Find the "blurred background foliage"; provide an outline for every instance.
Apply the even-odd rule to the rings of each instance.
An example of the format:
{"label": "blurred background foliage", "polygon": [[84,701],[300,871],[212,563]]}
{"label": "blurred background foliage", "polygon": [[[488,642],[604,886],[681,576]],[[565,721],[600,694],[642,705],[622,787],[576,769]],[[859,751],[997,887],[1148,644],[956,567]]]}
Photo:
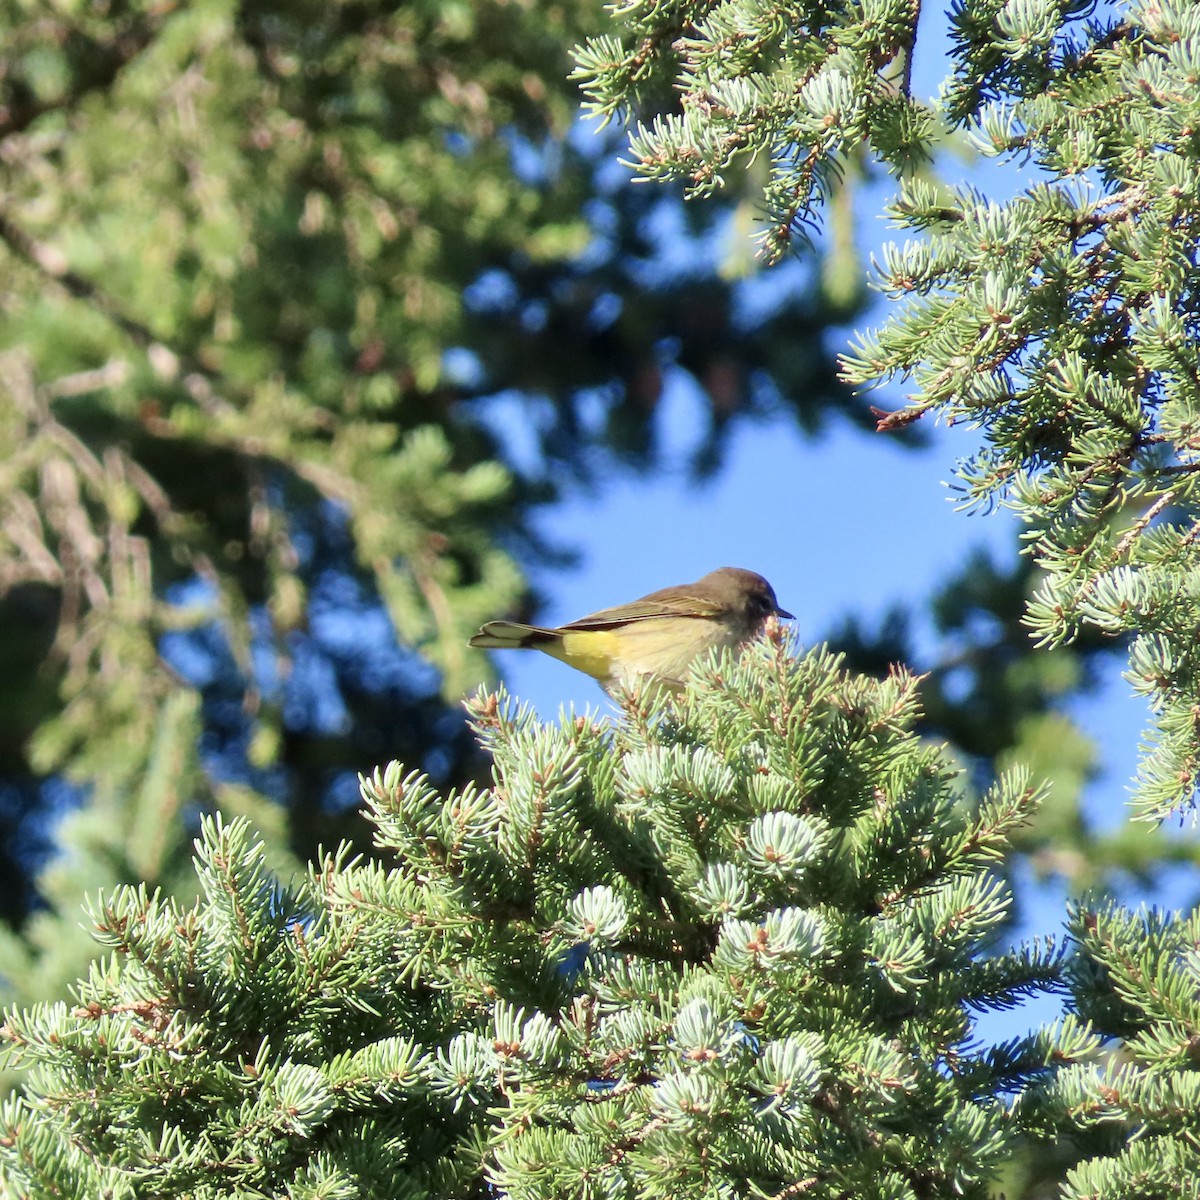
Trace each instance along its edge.
{"label": "blurred background foliage", "polygon": [[[737,420],[793,421],[814,437],[836,416],[875,436],[872,411],[837,382],[833,354],[866,298],[851,205],[857,178],[849,169],[830,205],[827,234],[772,274],[752,262],[755,183],[687,208],[661,188],[632,187],[616,160],[622,139],[580,126],[568,51],[605,20],[600,3],[529,0],[78,2],[0,1],[0,606],[0,989],[21,1002],[62,993],[93,949],[77,921],[81,893],[137,879],[186,895],[197,814],[216,808],[252,815],[282,872],[343,836],[365,847],[355,772],[396,757],[450,788],[479,775],[482,765],[457,702],[489,669],[464,643],[484,618],[538,611],[523,572],[534,563],[568,565],[574,546],[546,544],[533,518],[570,488],[602,488],[618,472],[652,473],[663,465],[655,418],[667,368],[685,370],[706,397],[705,431],[690,467],[699,483],[722,468],[721,446]],[[1096,751],[1062,713],[1065,699],[1094,682],[1099,642],[1034,657],[1019,617],[1033,580],[1017,559],[974,560],[936,598],[945,651],[922,663],[902,612],[871,628],[850,614],[835,638],[864,670],[902,658],[930,671],[923,688],[929,734],[949,739],[979,780],[1014,758],[1053,763],[1061,782],[1025,849],[1081,887],[1115,867],[1151,875],[1166,851],[1153,831],[1108,841],[1088,833],[1078,803]]]}
{"label": "blurred background foliage", "polygon": [[709,240],[721,216],[628,186],[608,141],[579,133],[568,50],[602,18],[599,3],[135,3],[27,5],[0,4],[0,246],[4,283],[0,298],[0,812],[4,845],[0,976],[23,999],[60,992],[90,949],[75,920],[82,892],[130,879],[179,890],[199,810],[250,811],[284,868],[343,836],[362,841],[354,773],[390,756],[421,766],[448,787],[481,770],[457,702],[488,670],[464,642],[485,617],[532,607],[521,566],[569,554],[538,539],[530,515],[572,483],[594,484],[616,470],[655,470],[654,420],[666,358],[694,375],[709,399],[709,433],[693,467],[699,475],[718,469],[722,431],[739,417],[787,414],[815,430],[831,409],[870,419],[837,383],[821,334],[854,304],[829,305],[808,268],[745,321],[739,313],[744,277],[704,260],[667,263],[654,229],[671,210],[680,237]]}

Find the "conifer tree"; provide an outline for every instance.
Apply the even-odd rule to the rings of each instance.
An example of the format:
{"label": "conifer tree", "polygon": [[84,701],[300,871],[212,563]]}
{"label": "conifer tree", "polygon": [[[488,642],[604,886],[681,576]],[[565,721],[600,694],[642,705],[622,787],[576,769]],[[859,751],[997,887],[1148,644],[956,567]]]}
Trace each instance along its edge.
{"label": "conifer tree", "polygon": [[[850,676],[823,650],[801,656],[774,628],[740,658],[700,663],[682,698],[629,694],[615,723],[573,713],[545,726],[501,694],[477,699],[471,719],[494,764],[491,786],[446,793],[395,763],[362,781],[383,858],[326,853],[293,883],[276,878],[245,820],[204,822],[194,903],[129,885],[96,898],[94,932],[111,951],[67,1003],[9,1010],[2,1032],[28,1083],[0,1116],[0,1181],[17,1196],[500,1196],[917,1198],[992,1195],[992,1181],[1032,1146],[1049,1148],[1066,1197],[1162,1198],[1200,1194],[1195,1135],[1199,1031],[1195,918],[1080,904],[1065,948],[997,944],[1010,903],[1001,862],[1039,793],[1015,772],[977,798],[939,750],[917,736],[914,680]],[[784,249],[851,155],[872,151],[904,177],[893,215],[922,234],[884,262],[898,313],[846,360],[851,379],[907,374],[917,382],[910,409],[879,418],[886,430],[934,412],[978,426],[984,445],[962,474],[974,501],[1009,498],[1024,515],[1043,585],[1026,618],[1043,641],[1132,632],[1131,676],[1158,706],[1139,802],[1151,818],[1193,802],[1197,767],[1194,449],[1196,157],[1200,14],[1161,0],[1097,27],[1074,4],[965,0],[953,10],[957,39],[951,75],[936,102],[913,97],[907,67],[916,34],[912,4],[632,3],[619,6],[633,37],[604,36],[579,54],[597,109],[611,114],[677,79],[680,111],[647,121],[633,143],[644,170],[711,191],[740,154],[770,157],[768,252]],[[968,129],[985,150],[1034,156],[1047,180],[1015,200],[997,201],[909,174],[953,128]],[[976,1014],[1063,985],[1068,1011],[1037,1034],[995,1047],[979,1043]],[[1050,1169],[1026,1174],[1022,1195],[1059,1191]]]}
{"label": "conifer tree", "polygon": [[1024,779],[1006,777],[970,807],[940,751],[913,735],[915,681],[900,673],[882,682],[849,675],[822,649],[802,656],[775,630],[735,663],[726,656],[699,669],[680,700],[630,694],[616,722],[570,713],[546,725],[499,693],[472,702],[472,722],[495,757],[492,786],[443,795],[395,762],[362,782],[381,857],[352,860],[335,851],[288,888],[271,876],[245,822],[207,821],[197,852],[201,896],[191,907],[132,886],[94,901],[91,920],[113,956],[97,964],[75,1000],[7,1014],[5,1040],[30,1073],[25,1094],[9,1102],[0,1129],[0,1162],[9,1192],[21,1196],[474,1196],[486,1188],[511,1196],[983,1196],[1019,1131],[1001,1093],[1041,1077],[1084,1036],[1072,1031],[990,1051],[974,1037],[977,1014],[1053,982],[1060,955],[1050,944],[1007,951],[992,944],[1009,896],[991,869],[1037,799]]}
{"label": "conifer tree", "polygon": [[[963,0],[950,13],[955,38],[948,74],[932,101],[915,95],[910,74],[920,12],[911,5],[787,5],[730,0],[682,6],[647,3],[621,6],[625,35],[605,34],[579,51],[579,73],[599,114],[635,111],[632,158],[646,177],[682,179],[697,196],[715,191],[738,160],[758,156],[767,164],[765,254],[777,259],[816,212],[829,183],[857,154],[871,153],[900,180],[888,215],[914,237],[885,251],[878,276],[892,303],[885,323],[844,358],[846,378],[861,385],[901,376],[914,386],[905,409],[880,415],[881,430],[896,429],[930,414],[980,430],[982,445],[958,470],[969,503],[1008,502],[1027,523],[1026,546],[1042,579],[1024,620],[1043,645],[1059,646],[1086,635],[1128,640],[1130,683],[1150,699],[1155,721],[1146,739],[1137,795],[1139,814],[1150,821],[1195,804],[1200,770],[1200,610],[1196,602],[1198,371],[1197,233],[1199,228],[1200,11],[1193,3],[1132,3],[1094,12],[1091,5]],[[1066,1034],[1071,1048],[1052,1052],[1066,1068],[1023,1095],[1015,1120],[1077,1153],[1063,1193],[1075,1197],[1166,1197],[1200,1195],[1194,1140],[1197,1023],[1193,918],[1084,906],[1073,924],[1072,1008],[1093,1023],[1047,1030],[1050,1043]],[[965,134],[983,154],[1033,163],[1039,178],[1021,195],[990,197],[973,187],[936,184],[923,169],[946,137]],[[655,113],[642,88],[664,75],[676,81],[679,99],[674,110]],[[1072,1131],[1097,1138],[1071,1143]]]}

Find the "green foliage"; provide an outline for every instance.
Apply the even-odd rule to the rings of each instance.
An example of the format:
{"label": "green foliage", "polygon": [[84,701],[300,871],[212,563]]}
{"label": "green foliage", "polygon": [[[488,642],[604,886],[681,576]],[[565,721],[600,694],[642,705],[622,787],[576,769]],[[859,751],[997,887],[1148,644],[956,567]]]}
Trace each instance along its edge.
{"label": "green foliage", "polygon": [[271,877],[245,822],[206,821],[199,849],[200,898],[190,908],[142,888],[124,888],[92,905],[95,935],[113,951],[80,987],[77,1007],[53,1004],[8,1014],[5,1035],[15,1058],[31,1068],[25,1097],[9,1102],[0,1141],[4,1178],[21,1196],[475,1195],[486,1180],[507,1196],[764,1195],[983,1196],[1017,1133],[999,1092],[1043,1077],[1051,1054],[1044,1036],[989,1054],[974,1038],[974,1015],[1054,982],[1058,956],[1048,947],[986,954],[1009,900],[992,869],[1036,799],[1019,777],[1002,779],[973,813],[965,809],[943,757],[913,735],[914,681],[901,674],[880,682],[849,676],[822,650],[798,659],[773,635],[734,663],[727,656],[699,669],[683,700],[630,695],[616,724],[573,715],[543,726],[500,694],[475,699],[472,720],[496,759],[492,786],[444,795],[395,763],[362,783],[386,860],[329,855],[286,890]]}
{"label": "green foliage", "polygon": [[[1069,701],[1095,690],[1119,645],[1086,626],[1070,646],[1036,647],[1022,619],[1043,575],[1028,556],[1007,563],[983,552],[970,555],[954,575],[945,580],[928,605],[938,639],[931,650],[902,610],[893,610],[874,628],[854,619],[835,630],[830,642],[859,670],[883,675],[891,663],[902,662],[918,674],[922,735],[948,743],[976,789],[985,789],[989,778],[1020,766],[1047,783],[1043,800],[1027,825],[1014,835],[1008,867],[1019,870],[1022,857],[1038,879],[1057,878],[1075,897],[1129,885],[1131,878],[1144,889],[1165,884],[1172,864],[1197,863],[1200,850],[1195,837],[1181,836],[1173,826],[1113,820],[1125,797],[1104,799],[1096,780],[1103,752],[1072,714]],[[1109,812],[1096,811],[1095,798],[1109,805]],[[1019,917],[1025,901],[1018,889],[1016,913]]]}
{"label": "green foliage", "polygon": [[[648,59],[678,79],[681,111],[641,122],[631,142],[635,164],[648,178],[686,177],[699,192],[719,184],[721,171],[734,156],[770,154],[768,253],[778,257],[795,222],[809,217],[822,183],[849,147],[865,145],[905,178],[888,212],[896,226],[922,236],[888,248],[878,268],[883,289],[895,302],[882,329],[862,336],[843,364],[848,381],[867,385],[899,375],[911,381],[910,408],[880,421],[888,429],[930,413],[980,429],[984,447],[959,467],[970,504],[1008,500],[1028,524],[1028,549],[1046,575],[1026,617],[1036,637],[1058,645],[1088,627],[1109,636],[1133,636],[1128,677],[1156,712],[1137,788],[1141,812],[1152,819],[1194,802],[1200,772],[1199,608],[1191,580],[1199,568],[1196,415],[1199,410],[1195,245],[1200,223],[1200,151],[1193,134],[1200,116],[1194,64],[1200,60],[1200,14],[1194,4],[1132,3],[1116,25],[1082,24],[1087,5],[1042,0],[1000,6],[992,0],[963,0],[954,8],[955,49],[939,99],[921,103],[889,69],[915,38],[912,5],[782,5],[728,0],[690,11],[652,3],[625,6],[629,43],[609,37],[576,53],[595,109],[608,114],[636,102]],[[945,129],[967,130],[982,154],[1034,164],[1041,178],[1022,195],[992,199],[969,186],[944,187],[912,176],[906,161],[930,154]]]}
{"label": "green foliage", "polygon": [[[76,876],[75,894],[96,882],[91,867],[105,864],[106,880],[168,881],[147,862],[164,836],[178,839],[216,792],[236,812],[256,788],[315,818],[331,773],[361,761],[352,744],[381,719],[357,682],[338,681],[355,722],[351,738],[285,716],[286,690],[256,676],[264,657],[285,682],[311,640],[311,596],[335,569],[368,598],[381,597],[400,639],[441,670],[410,670],[389,692],[403,696],[403,716],[387,713],[396,744],[420,760],[439,744],[460,771],[467,739],[438,694],[457,695],[481,673],[462,646],[469,629],[521,596],[524,580],[496,531],[522,528],[530,499],[477,428],[450,419],[441,357],[469,325],[461,294],[483,268],[511,257],[571,264],[590,236],[573,202],[517,177],[500,128],[537,143],[563,132],[573,108],[562,84],[564,43],[582,27],[503,7],[211,4],[63,6],[34,20],[24,4],[5,5],[0,134],[4,146],[0,246],[6,281],[0,349],[0,637],[27,647],[2,686],[11,721],[0,770],[25,790],[64,775],[90,807],[93,831],[113,834]],[[213,771],[162,772],[161,731],[176,728],[180,705],[192,712],[191,739],[246,741],[242,760]],[[196,684],[163,662],[166,637],[219,640],[204,701],[241,709],[245,730],[217,729]],[[7,901],[19,917],[30,901],[15,885]],[[136,793],[142,812],[114,811]],[[127,846],[114,836],[136,817]],[[198,769],[196,744],[182,751]]]}
{"label": "green foliage", "polygon": [[[41,27],[16,20],[6,79],[6,192],[1,229],[10,277],[4,336],[3,444],[23,449],[4,466],[5,584],[40,582],[58,591],[58,644],[72,647],[65,674],[66,711],[37,734],[39,770],[68,761],[92,729],[154,720],[153,689],[172,690],[157,668],[156,635],[219,618],[240,662],[249,655],[248,607],[265,604],[281,640],[305,620],[304,509],[325,500],[345,512],[358,563],[373,575],[403,638],[441,667],[447,695],[457,695],[479,675],[460,648],[467,630],[521,593],[519,570],[494,543],[495,516],[507,506],[519,520],[511,476],[475,438],[445,422],[442,353],[464,334],[463,292],[484,263],[511,255],[572,260],[589,238],[581,218],[515,175],[499,129],[539,139],[566,125],[569,102],[542,82],[557,73],[568,28],[483,9],[293,6],[209,4],[62,15],[56,44]],[[208,611],[170,612],[166,589],[195,575],[211,582],[217,596]],[[118,56],[103,79],[87,63],[86,50]],[[100,764],[81,762],[80,774],[95,779]]]}
{"label": "green foliage", "polygon": [[765,194],[771,221],[761,234],[769,257],[777,259],[790,249],[796,227],[809,219],[851,150],[869,141],[888,163],[898,167],[927,157],[926,145],[935,129],[926,109],[908,99],[898,87],[904,57],[913,40],[913,6],[906,0],[887,0],[864,8],[811,2],[795,5],[727,0],[669,6],[649,0],[620,5],[619,14],[626,38],[603,34],[576,49],[577,72],[592,111],[608,119],[625,108],[635,108],[653,98],[646,82],[671,73],[678,89],[678,111],[663,112],[640,124],[630,143],[633,164],[647,178],[685,180],[690,195],[708,195],[725,184],[724,173],[736,159],[760,157],[771,164]]}
{"label": "green foliage", "polygon": [[[854,677],[824,650],[797,659],[775,630],[741,657],[702,664],[683,699],[630,694],[616,724],[571,714],[545,727],[501,694],[476,698],[471,720],[494,761],[491,786],[476,786],[441,701],[473,676],[463,635],[522,593],[512,551],[528,542],[527,514],[568,467],[586,477],[597,444],[630,461],[654,461],[647,417],[661,392],[659,316],[696,292],[627,304],[580,213],[592,174],[555,139],[570,118],[559,53],[588,11],[538,5],[61,5],[36,24],[12,4],[0,83],[0,243],[8,271],[0,363],[0,624],[36,634],[0,650],[31,685],[0,698],[15,727],[6,760],[86,786],[92,803],[65,827],[66,859],[26,940],[0,939],[0,970],[33,990],[60,990],[78,950],[58,934],[74,888],[87,880],[93,937],[108,950],[67,1003],[10,1008],[2,1032],[25,1086],[0,1112],[0,1192],[23,1197],[429,1196],[602,1197],[983,1197],[1034,1148],[1053,1152],[1021,1184],[1025,1194],[1145,1198],[1200,1194],[1196,918],[1081,907],[1066,972],[1073,1012],[1024,1039],[984,1046],[977,1015],[1064,983],[1063,958],[1050,943],[1000,950],[1011,908],[1005,858],[1065,841],[1091,857],[1077,877],[1160,849],[1089,839],[1076,820],[1090,755],[1053,706],[1081,677],[1079,651],[1130,636],[1130,674],[1157,712],[1140,793],[1149,816],[1191,802],[1200,765],[1195,456],[1198,21],[1194,6],[1147,2],[1107,29],[1055,0],[961,0],[949,79],[934,103],[911,96],[912,4],[627,3],[631,42],[607,34],[580,51],[580,74],[604,116],[635,105],[646,118],[632,145],[641,171],[710,193],[739,161],[758,155],[772,217],[764,244],[778,256],[842,175],[872,154],[903,179],[891,216],[917,236],[880,264],[894,313],[845,360],[848,379],[912,378],[913,407],[879,422],[897,430],[929,411],[979,428],[984,448],[961,468],[968,503],[1012,502],[1027,520],[1031,564],[1001,595],[967,597],[1003,624],[974,664],[976,709],[956,705],[952,661],[929,677],[924,727],[912,676]],[[162,669],[164,640],[218,628],[252,732],[244,757],[263,771],[284,760],[289,731],[280,698],[257,693],[252,662],[264,645],[285,665],[329,562],[385,603],[399,637],[438,671],[411,671],[402,743],[418,762],[453,747],[450,790],[394,764],[361,781],[382,857],[322,852],[304,877],[248,831],[269,816],[256,790],[216,784],[200,760],[197,689]],[[1043,181],[1010,201],[918,175],[946,135],[966,132],[984,153],[1033,159]],[[712,446],[748,383],[728,384],[729,296],[709,287],[679,360],[710,388]],[[1043,792],[1015,765],[979,798],[922,731],[954,727],[978,782],[983,762],[1052,761],[1057,776]],[[541,396],[525,470],[485,407],[508,387]],[[764,341],[750,357],[790,381],[828,382],[810,359]],[[203,820],[195,881],[185,880],[179,850],[197,804],[253,814]],[[345,744],[298,770],[312,808],[327,764],[353,760]],[[1013,654],[1019,612],[1054,654]],[[345,538],[338,553],[310,554],[332,512]],[[588,424],[580,397],[608,389],[606,421]],[[466,297],[498,277],[504,305]],[[672,81],[679,108],[654,118]]]}
{"label": "green foliage", "polygon": [[[0,0],[0,533],[0,789],[5,789],[2,915],[19,925],[42,900],[73,928],[77,904],[47,878],[34,890],[32,841],[49,842],[50,814],[82,803],[91,835],[71,841],[76,890],[125,881],[175,887],[158,858],[181,861],[199,809],[250,810],[304,858],[321,842],[366,836],[344,793],[380,745],[454,784],[475,776],[481,765],[455,701],[489,671],[464,642],[483,619],[530,605],[523,567],[563,551],[540,544],[530,514],[565,482],[658,462],[654,417],[667,365],[691,373],[711,407],[697,472],[716,468],[723,428],[739,414],[791,408],[808,428],[846,397],[819,342],[825,323],[802,282],[751,330],[735,319],[735,284],[718,276],[716,253],[682,275],[660,274],[644,226],[659,200],[603,181],[604,155],[570,137],[577,108],[566,48],[598,23],[599,3],[279,3],[275,0],[34,5]],[[195,744],[171,759],[162,742],[186,710]],[[0,985],[11,992],[42,976],[0,959]],[[265,814],[267,799],[283,803],[284,822]]]}
{"label": "green foliage", "polygon": [[[959,0],[953,7],[954,52],[936,100],[916,98],[908,75],[920,6],[763,3],[745,0],[679,5],[635,1],[616,10],[624,27],[577,50],[578,73],[598,114],[632,114],[631,164],[647,178],[684,180],[695,195],[713,192],[739,158],[760,160],[769,217],[761,238],[768,258],[781,257],[798,227],[814,219],[830,180],[861,155],[881,161],[901,179],[888,215],[911,239],[886,249],[877,270],[891,306],[880,331],[863,334],[844,360],[845,377],[860,386],[900,377],[912,384],[909,408],[879,417],[881,430],[902,429],[927,413],[980,430],[982,448],[959,466],[966,507],[1009,503],[1025,520],[1030,569],[1014,573],[1017,605],[965,578],[943,592],[941,619],[981,613],[1003,622],[993,636],[937,663],[925,684],[932,724],[982,760],[1051,763],[1055,775],[1039,829],[1023,835],[1034,854],[1064,846],[1085,861],[1065,872],[1086,883],[1113,862],[1135,865],[1162,852],[1150,837],[1090,837],[1079,821],[1077,792],[1090,767],[1087,747],[1053,709],[1054,698],[1077,681],[1081,655],[1119,637],[1129,646],[1129,679],[1155,714],[1139,776],[1138,806],[1151,820],[1195,803],[1200,772],[1200,609],[1197,605],[1197,344],[1196,242],[1200,219],[1197,65],[1200,60],[1200,13],[1194,4],[1140,3],[1109,7],[1107,24],[1089,22],[1093,6],[1052,0]],[[1071,972],[1077,1014],[1042,1031],[1051,1072],[1023,1092],[1012,1112],[1014,1126],[1053,1149],[1051,1159],[1069,1172],[1061,1194],[1074,1198],[1200,1195],[1194,1124],[1198,1106],[1195,917],[1135,917],[1111,906],[1077,915]],[[943,186],[918,172],[946,137],[965,134],[984,155],[1032,165],[1038,179],[1022,195],[989,197],[973,186]],[[855,649],[886,658],[904,631],[896,625],[872,643],[851,629]],[[1016,1186],[1044,1196],[1049,1181],[1027,1155]],[[1018,649],[1013,623],[1019,614],[1049,655]],[[666,112],[652,98],[663,77],[675,81],[678,104]]]}
{"label": "green foliage", "polygon": [[20,933],[0,925],[0,975],[21,998],[63,995],[95,949],[87,930],[80,925],[82,895],[112,884],[114,877],[139,879],[189,895],[194,892],[193,873],[184,835],[190,804],[202,796],[211,799],[197,761],[198,713],[193,697],[180,692],[162,707],[144,782],[131,801],[124,791],[98,791],[91,805],[62,819],[58,832],[59,855],[39,881],[46,906],[33,915]]}
{"label": "green foliage", "polygon": [[1109,1040],[1097,1064],[1093,1047],[1092,1061],[1076,1061],[1057,1074],[1050,1084],[1032,1090],[1026,1100],[1033,1119],[1107,1136],[1108,1153],[1086,1156],[1071,1169],[1061,1193],[1065,1200],[1107,1195],[1152,1200],[1196,1195],[1200,1188],[1200,1154],[1196,1147],[1196,1125],[1200,1104],[1200,914],[1129,913],[1110,904],[1098,909],[1080,907],[1072,916],[1071,931],[1078,948],[1070,973],[1075,1007]]}

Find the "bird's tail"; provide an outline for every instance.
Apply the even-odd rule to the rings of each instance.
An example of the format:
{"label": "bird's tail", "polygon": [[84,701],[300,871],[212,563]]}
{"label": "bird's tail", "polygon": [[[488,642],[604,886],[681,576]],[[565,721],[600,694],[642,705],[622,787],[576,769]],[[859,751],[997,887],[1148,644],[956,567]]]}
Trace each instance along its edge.
{"label": "bird's tail", "polygon": [[555,630],[509,621],[490,621],[481,626],[480,632],[472,637],[469,642],[470,646],[478,648],[501,649],[531,648],[543,643],[556,641],[560,636]]}

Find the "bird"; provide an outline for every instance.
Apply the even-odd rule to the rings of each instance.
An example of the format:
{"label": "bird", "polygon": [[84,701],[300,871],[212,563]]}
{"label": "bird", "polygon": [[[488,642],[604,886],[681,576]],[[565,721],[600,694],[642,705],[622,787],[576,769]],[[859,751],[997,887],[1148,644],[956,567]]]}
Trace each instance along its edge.
{"label": "bird", "polygon": [[536,649],[598,680],[607,691],[636,682],[651,683],[668,691],[682,691],[690,663],[714,648],[734,648],[757,636],[770,617],[792,619],[792,614],[782,609],[769,582],[754,571],[722,566],[692,583],[665,587],[633,601],[600,610],[558,627],[543,627],[505,620],[488,621],[469,641],[470,646],[483,649]]}

